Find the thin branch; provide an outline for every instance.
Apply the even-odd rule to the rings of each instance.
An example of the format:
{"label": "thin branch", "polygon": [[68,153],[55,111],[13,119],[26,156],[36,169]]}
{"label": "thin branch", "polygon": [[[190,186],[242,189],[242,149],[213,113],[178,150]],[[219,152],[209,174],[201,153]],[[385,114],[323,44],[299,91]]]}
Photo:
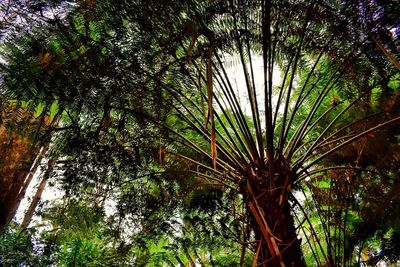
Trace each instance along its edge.
{"label": "thin branch", "polygon": [[355,136],[346,141],[332,149],[326,152],[322,155],[318,157],[313,161],[306,166],[307,167],[300,168],[300,172],[297,174],[299,175],[301,174],[314,165],[329,155],[333,153],[352,142],[368,134],[381,128],[385,127],[398,121],[400,121],[400,116],[380,124]]}

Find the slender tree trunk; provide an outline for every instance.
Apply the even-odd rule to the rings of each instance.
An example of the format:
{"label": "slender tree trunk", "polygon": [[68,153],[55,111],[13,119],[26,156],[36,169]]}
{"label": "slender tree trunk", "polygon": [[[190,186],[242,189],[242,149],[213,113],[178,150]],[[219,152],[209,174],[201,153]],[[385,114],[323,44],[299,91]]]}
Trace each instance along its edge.
{"label": "slender tree trunk", "polygon": [[35,210],[38,204],[46,185],[49,178],[53,170],[54,162],[53,158],[49,159],[47,164],[47,168],[39,185],[35,195],[32,200],[28,209],[20,226],[20,232],[24,231],[27,226],[29,225],[32,218]]}

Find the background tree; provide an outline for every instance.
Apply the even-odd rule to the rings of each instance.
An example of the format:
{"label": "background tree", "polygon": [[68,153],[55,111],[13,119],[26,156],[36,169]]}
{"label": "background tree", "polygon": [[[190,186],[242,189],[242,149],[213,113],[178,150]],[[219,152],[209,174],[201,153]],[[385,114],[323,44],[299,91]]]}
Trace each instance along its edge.
{"label": "background tree", "polygon": [[1,145],[1,149],[5,155],[0,165],[0,206],[0,229],[3,229],[4,225],[10,222],[14,216],[19,205],[24,196],[27,189],[47,150],[49,139],[45,137],[45,133],[57,123],[58,119],[54,118],[54,114],[50,114],[48,107],[40,107],[36,108],[36,112],[32,114],[28,111],[26,105],[22,106],[11,102],[4,110],[1,117],[3,125],[0,130]]}

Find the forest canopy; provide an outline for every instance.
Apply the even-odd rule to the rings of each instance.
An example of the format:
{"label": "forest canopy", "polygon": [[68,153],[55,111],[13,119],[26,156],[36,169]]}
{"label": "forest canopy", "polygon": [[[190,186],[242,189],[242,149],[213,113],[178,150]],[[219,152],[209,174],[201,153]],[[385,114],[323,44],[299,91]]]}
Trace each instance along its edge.
{"label": "forest canopy", "polygon": [[[400,262],[400,44],[400,7],[396,1],[273,0],[207,1],[140,0],[126,1],[98,0],[34,0],[30,1],[3,1],[0,5],[0,149],[3,155],[0,166],[0,265],[13,266],[371,266],[384,263],[395,266]],[[17,220],[15,214],[22,209],[21,201],[31,189],[32,194],[22,220]],[[57,188],[57,200],[42,201],[42,195],[51,187]]]}

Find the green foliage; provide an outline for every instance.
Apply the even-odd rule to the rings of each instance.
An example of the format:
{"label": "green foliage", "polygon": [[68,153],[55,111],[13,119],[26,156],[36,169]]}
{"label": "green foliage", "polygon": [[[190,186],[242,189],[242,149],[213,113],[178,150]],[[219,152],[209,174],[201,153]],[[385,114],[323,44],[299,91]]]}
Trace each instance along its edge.
{"label": "green foliage", "polygon": [[42,217],[44,221],[50,224],[53,231],[41,231],[41,238],[52,244],[52,256],[55,262],[59,266],[112,266],[127,263],[132,260],[132,255],[130,251],[130,245],[125,243],[113,234],[113,225],[107,225],[106,218],[99,208],[91,207],[88,203],[71,200],[61,205],[54,205],[48,209],[43,211]]}
{"label": "green foliage", "polygon": [[[390,228],[398,219],[398,209],[392,203],[397,203],[399,143],[390,133],[398,136],[399,128],[394,122],[399,119],[399,77],[392,60],[398,56],[398,21],[391,13],[398,9],[393,3],[369,2],[357,5],[350,1],[303,2],[299,1],[242,2],[160,1],[156,0],[123,2],[100,0],[81,2],[62,16],[49,17],[45,26],[19,35],[3,45],[0,70],[5,101],[16,101],[37,117],[46,113],[52,120],[58,113],[62,121],[59,128],[48,130],[54,133],[51,147],[59,153],[57,182],[62,184],[70,201],[49,211],[47,215],[54,231],[44,239],[54,242],[54,259],[61,265],[112,265],[128,259],[142,266],[154,266],[201,263],[222,266],[239,265],[241,260],[249,265],[259,243],[262,248],[257,263],[278,265],[279,252],[283,253],[286,265],[303,264],[296,238],[296,229],[302,230],[303,250],[309,265],[350,265],[356,258],[353,251],[373,239],[379,230]],[[249,104],[245,112],[224,64],[228,55],[233,55],[247,80],[245,88]],[[395,259],[396,247],[385,241],[381,246],[388,259]],[[263,75],[252,64],[256,54],[263,59]],[[101,211],[111,201],[116,208],[107,219]],[[281,84],[272,83],[272,71],[282,71]],[[378,53],[376,39],[383,43],[387,53]],[[266,227],[260,217],[276,232],[266,238]],[[122,238],[124,227],[131,226],[128,238]],[[256,87],[258,77],[264,75],[261,88]],[[304,194],[304,202],[294,200],[300,192]],[[289,209],[298,221],[295,229]],[[261,209],[257,215],[251,207]],[[389,120],[390,128],[382,128]]]}
{"label": "green foliage", "polygon": [[41,240],[37,240],[36,238],[30,238],[36,233],[32,229],[25,233],[20,233],[17,228],[10,225],[4,229],[5,230],[1,233],[0,242],[0,262],[2,266],[47,266],[52,263],[52,255],[49,255],[43,248],[43,244],[41,244]]}

